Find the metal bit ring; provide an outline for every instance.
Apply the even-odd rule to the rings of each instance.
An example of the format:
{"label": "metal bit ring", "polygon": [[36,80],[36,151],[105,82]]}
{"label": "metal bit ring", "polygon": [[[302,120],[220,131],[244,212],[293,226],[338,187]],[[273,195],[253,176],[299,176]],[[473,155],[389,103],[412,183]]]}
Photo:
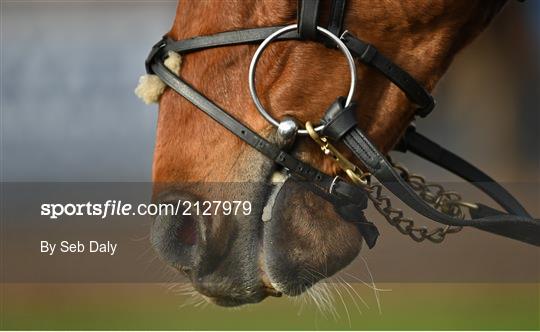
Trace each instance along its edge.
{"label": "metal bit ring", "polygon": [[[256,66],[262,53],[269,43],[286,32],[292,31],[297,29],[297,24],[293,24],[282,28],[276,31],[269,36],[260,44],[253,57],[249,67],[249,88],[251,96],[259,113],[269,122],[278,128],[280,122],[271,116],[266,110],[258,97],[255,87],[255,76]],[[352,100],[355,91],[356,81],[356,68],[353,56],[341,39],[333,34],[328,30],[317,25],[317,31],[322,33],[334,41],[339,49],[343,52],[347,60],[350,71],[351,81],[349,91],[346,99],[345,106],[349,106]],[[314,128],[316,132],[320,132],[324,128],[324,124],[319,124]],[[303,129],[298,130],[298,134],[303,135],[308,135],[307,130]]]}

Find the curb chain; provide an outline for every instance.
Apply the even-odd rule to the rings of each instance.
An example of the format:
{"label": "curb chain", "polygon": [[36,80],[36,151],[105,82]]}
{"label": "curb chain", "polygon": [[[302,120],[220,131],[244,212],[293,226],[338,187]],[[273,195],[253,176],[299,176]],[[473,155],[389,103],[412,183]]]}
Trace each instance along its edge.
{"label": "curb chain", "polygon": [[[412,218],[406,218],[402,210],[392,206],[391,199],[383,193],[383,186],[379,183],[374,184],[369,184],[365,187],[369,197],[377,211],[393,226],[401,233],[408,236],[416,242],[420,242],[428,240],[434,243],[440,243],[444,241],[447,235],[457,233],[462,230],[462,226],[446,226],[429,229],[425,226],[417,226]],[[393,167],[423,200],[437,210],[452,217],[459,219],[464,219],[466,215],[463,208],[475,208],[474,204],[462,201],[461,197],[457,192],[446,190],[442,185],[428,182],[422,176],[410,173],[404,166],[392,163]]]}
{"label": "curb chain", "polygon": [[[430,229],[425,226],[417,226],[413,219],[406,217],[401,209],[393,207],[391,199],[383,193],[383,187],[381,183],[370,184],[370,173],[363,171],[347,159],[330,143],[326,137],[322,137],[317,134],[310,122],[306,122],[306,129],[311,137],[320,147],[324,154],[330,156],[348,176],[352,182],[364,188],[377,211],[393,226],[401,233],[408,236],[416,242],[428,240],[434,243],[440,243],[444,241],[447,235],[457,233],[462,230],[462,226],[446,226]],[[408,169],[401,165],[394,163],[388,158],[393,167],[400,175],[425,202],[440,212],[458,219],[463,219],[467,216],[464,210],[478,208],[476,204],[463,201],[458,192],[446,190],[441,184],[427,182],[424,177],[411,173]]]}

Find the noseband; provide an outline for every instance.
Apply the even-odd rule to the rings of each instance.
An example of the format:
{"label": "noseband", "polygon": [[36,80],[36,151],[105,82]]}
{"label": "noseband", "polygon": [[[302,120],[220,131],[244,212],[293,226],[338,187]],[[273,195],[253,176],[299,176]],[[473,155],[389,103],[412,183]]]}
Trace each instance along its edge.
{"label": "noseband", "polygon": [[[242,140],[286,170],[290,180],[296,180],[305,187],[332,203],[336,211],[346,220],[354,223],[371,249],[375,244],[379,233],[374,224],[366,220],[363,213],[369,198],[377,210],[397,229],[417,241],[428,240],[441,243],[446,234],[458,232],[463,226],[470,226],[540,247],[540,220],[532,218],[516,199],[498,183],[476,167],[417,132],[412,125],[395,149],[402,152],[409,151],[459,176],[483,191],[501,206],[505,211],[500,211],[478,203],[463,202],[457,194],[446,191],[440,185],[434,189],[420,178],[411,174],[404,168],[394,164],[375,147],[357,125],[353,99],[356,77],[355,59],[362,63],[375,69],[400,88],[417,108],[416,115],[425,118],[436,106],[433,97],[409,74],[379,52],[374,46],[359,39],[348,31],[342,32],[342,24],[345,11],[345,0],[332,0],[328,27],[324,28],[318,25],[319,0],[299,0],[298,24],[286,26],[266,27],[224,32],[217,34],[176,41],[165,36],[153,47],[146,61],[146,73],[158,75],[164,83]],[[321,42],[330,47],[338,47],[348,59],[351,76],[351,85],[347,98],[340,97],[327,110],[320,123],[315,126],[308,122],[302,130],[293,119],[276,120],[267,112],[258,97],[255,88],[255,70],[258,59],[267,45],[273,40],[309,40]],[[296,136],[307,135],[321,146],[321,150],[335,161],[347,176],[347,180],[327,175],[288,153],[282,146],[270,142],[252,130],[215,104],[168,69],[164,64],[167,54],[172,51],[184,54],[210,48],[262,42],[255,53],[249,69],[249,88],[256,108],[267,121],[278,128],[277,132],[286,142],[292,142]],[[392,207],[390,199],[383,195],[383,186],[416,212],[445,226],[431,231],[424,227],[415,227],[413,221],[404,217],[402,211]],[[334,146],[338,142],[342,142],[362,163],[367,172],[363,171],[343,156]],[[470,218],[466,218],[462,208],[468,209]]]}

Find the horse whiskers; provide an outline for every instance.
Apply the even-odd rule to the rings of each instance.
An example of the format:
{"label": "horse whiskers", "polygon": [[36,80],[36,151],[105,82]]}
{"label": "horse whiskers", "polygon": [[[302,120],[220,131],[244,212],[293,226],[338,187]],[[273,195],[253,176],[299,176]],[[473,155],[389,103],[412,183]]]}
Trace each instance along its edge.
{"label": "horse whiskers", "polygon": [[200,309],[201,309],[205,308],[209,303],[207,299],[201,296],[197,302],[192,305],[195,307],[200,307]]}
{"label": "horse whiskers", "polygon": [[187,283],[173,283],[167,287],[167,290],[175,295],[185,296],[186,295],[194,295],[192,294],[197,292],[196,291],[191,284]]}
{"label": "horse whiskers", "polygon": [[[348,294],[352,300],[359,313],[362,314],[362,312],[353,294],[349,289],[350,288],[354,290],[354,288],[347,282],[343,279],[343,278],[339,277],[338,278],[341,282],[342,283],[346,285],[343,287]],[[369,306],[367,304],[357,292],[355,292],[356,295],[369,310]]]}
{"label": "horse whiskers", "polygon": [[375,287],[377,286],[373,284],[373,285],[366,282],[363,279],[359,278],[359,277],[347,272],[342,272],[345,274],[350,277],[354,279],[365,286],[375,291],[382,292],[388,292],[393,290],[391,289],[386,289]]}
{"label": "horse whiskers", "polygon": [[[326,293],[328,299],[332,300],[330,301],[329,302],[329,306],[333,309],[333,313],[334,319],[338,320],[336,318],[336,317],[340,318],[340,316],[336,309],[334,297],[332,296],[332,292],[329,288],[328,284],[332,282],[330,278],[329,280],[327,275],[314,269],[314,268],[307,267],[306,271],[310,273],[314,278],[315,280],[315,277],[320,277],[316,279],[327,279],[328,279],[328,283],[322,282],[315,285],[318,285],[324,289]],[[333,286],[336,293],[341,296],[341,295],[334,285],[331,286]],[[323,285],[325,286],[320,286]]]}
{"label": "horse whiskers", "polygon": [[180,305],[179,304],[179,309],[189,306],[205,308],[208,304],[208,300],[194,289],[194,287],[189,283],[173,283],[166,286],[168,292],[172,293],[173,295],[187,297],[189,298],[186,301]]}
{"label": "horse whiskers", "polygon": [[[197,292],[193,291],[190,296],[192,297],[179,306],[179,308],[183,308],[189,306],[198,307],[205,303],[208,304],[208,300],[203,296]],[[201,308],[203,308],[207,305],[205,305]]]}
{"label": "horse whiskers", "polygon": [[[317,312],[320,312],[325,319],[327,319],[325,312],[330,312],[334,315],[332,312],[333,308],[331,301],[329,301],[327,297],[327,293],[321,291],[318,287],[314,288],[309,288],[307,289],[300,285],[296,285],[295,288],[295,293],[300,294],[299,296],[289,297],[296,303],[300,302],[300,307],[297,313],[299,316],[303,310],[304,306],[310,303],[314,304],[317,309]],[[300,278],[310,284],[313,282],[312,276],[307,270],[306,273],[300,276]]]}
{"label": "horse whiskers", "polygon": [[180,284],[176,270],[171,267],[166,265],[162,265],[160,269],[155,272],[161,274],[160,280],[163,280],[164,285],[174,285],[172,286],[165,286],[169,288],[174,288],[176,284],[177,285]]}
{"label": "horse whiskers", "polygon": [[328,289],[328,285],[324,284],[316,284],[310,292],[313,296],[317,296],[323,304],[323,309],[331,313],[334,319],[337,320],[339,316],[335,308],[335,300],[332,293]]}
{"label": "horse whiskers", "polygon": [[350,314],[346,303],[341,293],[335,283],[332,283],[333,288],[334,288],[338,295],[344,307],[345,313],[346,313],[349,325],[349,327],[352,327],[352,324]]}
{"label": "horse whiskers", "polygon": [[335,307],[335,301],[332,293],[329,289],[327,284],[326,283],[322,283],[314,286],[314,289],[318,291],[321,296],[321,299],[325,302],[326,306],[326,308],[332,315],[334,319],[335,320],[336,320],[340,317]]}
{"label": "horse whiskers", "polygon": [[305,294],[310,298],[315,305],[318,311],[326,318],[326,313],[325,315],[326,308],[320,300],[320,295],[310,289],[311,290],[307,290]]}
{"label": "horse whiskers", "polygon": [[196,296],[194,295],[199,293],[195,290],[179,290],[181,291],[177,291],[173,294],[180,296]]}
{"label": "horse whiskers", "polygon": [[[340,316],[337,309],[333,294],[337,295],[343,306],[349,327],[352,327],[352,317],[345,296],[348,295],[359,313],[363,313],[356,298],[368,309],[371,308],[354,287],[342,277],[336,276],[329,278],[325,274],[310,267],[307,267],[302,278],[311,284],[320,279],[327,279],[326,282],[317,283],[305,291],[305,295],[301,296],[303,306],[305,299],[309,299],[314,304],[326,320],[328,318],[325,313],[329,312],[336,321]],[[379,290],[372,279],[372,286],[357,277],[350,275],[354,278],[360,281],[376,292]],[[301,306],[299,313],[303,308]],[[339,289],[340,287],[344,290]]]}
{"label": "horse whiskers", "polygon": [[355,294],[366,307],[368,309],[370,309],[369,305],[367,303],[361,296],[353,286],[342,278],[341,279]]}
{"label": "horse whiskers", "polygon": [[[153,248],[150,246],[146,248],[138,255],[137,259],[141,259],[148,254],[148,253],[153,251]],[[138,242],[140,240],[131,240],[134,242]]]}
{"label": "horse whiskers", "polygon": [[[368,304],[354,287],[342,277],[336,276],[332,278],[329,278],[324,274],[312,268],[309,268],[305,271],[310,273],[315,279],[326,278],[328,282],[321,283],[316,285],[324,285],[326,288],[319,288],[319,290],[324,289],[328,290],[328,283],[332,283],[333,290],[339,297],[344,306],[344,309],[349,319],[349,325],[350,323],[350,315],[347,304],[344,297],[345,293],[338,288],[341,287],[347,292],[354,304],[360,314],[362,314],[359,304],[355,298],[358,298],[367,309],[371,309]],[[371,279],[371,283],[368,283],[354,275],[344,272],[349,276],[359,281],[364,285],[373,290],[377,304],[378,312],[382,314],[381,304],[379,291],[391,291],[391,289],[381,289],[376,286],[373,276],[366,261],[362,258]],[[339,282],[339,286],[334,284]],[[325,298],[329,298],[328,294]]]}
{"label": "horse whiskers", "polygon": [[[335,301],[331,291],[329,289],[327,283],[319,283],[314,285],[306,292],[310,295],[317,294],[320,300],[324,302],[324,309],[330,312],[335,320],[340,317],[335,307]],[[322,277],[327,278],[323,274],[313,269],[314,268],[306,267],[305,272],[309,274],[313,279],[310,280],[310,284],[317,279],[317,274]]]}
{"label": "horse whiskers", "polygon": [[382,289],[377,287],[374,281],[373,275],[365,258],[361,256],[360,256],[365,266],[367,272],[368,272],[371,282],[371,284],[369,284],[355,275],[345,272],[344,273],[350,277],[356,280],[361,282],[361,283],[374,291],[374,295],[376,300],[379,313],[380,314],[382,314],[381,304],[380,300],[380,296],[379,292],[384,291],[391,291],[391,289]]}
{"label": "horse whiskers", "polygon": [[[130,240],[134,242],[138,242],[145,241],[150,239],[150,234],[148,233],[146,234],[138,237],[134,237],[130,239]],[[151,225],[147,225],[148,228]]]}
{"label": "horse whiskers", "polygon": [[297,312],[297,316],[300,316],[302,314],[304,306],[306,302],[305,298],[306,297],[302,296],[302,300],[300,302],[300,307]]}
{"label": "horse whiskers", "polygon": [[382,311],[380,301],[379,293],[376,289],[375,291],[376,288],[373,276],[365,258],[362,256],[360,256],[360,257],[364,263],[364,264],[369,275],[371,280],[371,282],[374,288],[374,294],[376,299],[379,312],[379,314],[383,315],[382,314]]}

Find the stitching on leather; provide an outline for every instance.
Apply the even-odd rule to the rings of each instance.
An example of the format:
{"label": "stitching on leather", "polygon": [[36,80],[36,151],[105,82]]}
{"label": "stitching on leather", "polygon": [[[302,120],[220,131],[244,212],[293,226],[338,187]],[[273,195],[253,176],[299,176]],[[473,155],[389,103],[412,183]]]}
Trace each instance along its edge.
{"label": "stitching on leather", "polygon": [[[353,138],[355,142],[362,150],[367,157],[369,157],[370,161],[370,167],[377,171],[381,169],[381,161],[376,159],[376,157],[378,154],[374,149],[369,142],[366,137],[365,138],[358,128],[352,129],[356,131],[358,135],[353,135],[349,136]],[[373,161],[377,161],[375,165],[373,165]],[[358,139],[360,139],[363,141],[358,141]],[[369,148],[369,151],[365,150]]]}
{"label": "stitching on leather", "polygon": [[359,148],[365,157],[369,157],[369,153],[368,152],[363,145],[361,141],[360,142],[356,136],[357,135],[352,135],[348,136],[352,139],[353,146],[354,149],[358,151],[358,147]]}
{"label": "stitching on leather", "polygon": [[[357,135],[350,135],[347,137],[352,139],[352,142],[348,142],[352,145],[353,150],[357,151],[360,150],[361,150],[362,154],[364,155],[365,159],[370,158],[368,159],[373,160],[374,159],[370,157],[369,153],[365,148],[361,141],[358,140],[356,136]],[[370,161],[369,165],[371,168],[371,164],[372,164]]]}

